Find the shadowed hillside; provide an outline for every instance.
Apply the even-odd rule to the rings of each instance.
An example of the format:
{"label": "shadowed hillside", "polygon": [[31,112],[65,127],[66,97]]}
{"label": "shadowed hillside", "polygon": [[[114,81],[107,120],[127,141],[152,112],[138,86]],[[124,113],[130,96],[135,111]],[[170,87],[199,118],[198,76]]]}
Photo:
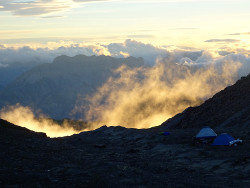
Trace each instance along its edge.
{"label": "shadowed hillside", "polygon": [[34,132],[26,128],[14,125],[14,124],[8,122],[8,121],[1,119],[0,120],[0,133],[1,139],[5,140],[14,139],[12,138],[18,139],[22,137],[28,137],[26,138],[33,137],[46,137],[46,135],[47,134],[43,133]]}

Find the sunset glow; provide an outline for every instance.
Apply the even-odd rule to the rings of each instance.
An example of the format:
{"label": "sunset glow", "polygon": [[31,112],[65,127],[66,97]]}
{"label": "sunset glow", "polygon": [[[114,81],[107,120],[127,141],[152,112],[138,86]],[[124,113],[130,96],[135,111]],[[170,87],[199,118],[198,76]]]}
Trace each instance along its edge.
{"label": "sunset glow", "polygon": [[0,34],[0,42],[9,46],[13,46],[17,45],[22,46],[45,46],[50,47],[51,42],[70,41],[76,43],[89,43],[93,44],[100,43],[122,42],[127,39],[131,39],[159,46],[170,45],[194,47],[195,48],[219,48],[228,45],[238,48],[245,44],[249,45],[250,35],[250,27],[248,23],[250,16],[249,10],[250,6],[250,2],[246,0],[225,0],[221,1],[201,0],[161,0],[157,1],[141,0],[130,1],[120,0],[101,0],[97,1],[91,0],[65,0],[61,1],[55,0],[50,1],[40,0],[27,1],[9,0],[4,0],[0,2],[0,21],[1,25]]}

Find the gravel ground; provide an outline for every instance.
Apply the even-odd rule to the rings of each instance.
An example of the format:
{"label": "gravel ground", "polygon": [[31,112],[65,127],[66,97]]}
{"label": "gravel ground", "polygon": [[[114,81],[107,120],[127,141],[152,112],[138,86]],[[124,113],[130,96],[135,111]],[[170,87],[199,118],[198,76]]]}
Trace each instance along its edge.
{"label": "gravel ground", "polygon": [[[115,187],[136,187],[140,188],[153,187],[241,187],[250,187],[250,156],[249,137],[246,133],[242,135],[245,138],[243,146],[231,147],[223,146],[217,147],[206,145],[192,145],[192,138],[200,129],[172,129],[169,136],[159,135],[158,131],[154,129],[147,130],[127,129],[120,127],[102,127],[94,131],[80,133],[80,134],[62,138],[47,138],[44,134],[31,132],[24,128],[20,128],[2,121],[0,123],[0,187]],[[231,132],[232,136],[239,137]]]}

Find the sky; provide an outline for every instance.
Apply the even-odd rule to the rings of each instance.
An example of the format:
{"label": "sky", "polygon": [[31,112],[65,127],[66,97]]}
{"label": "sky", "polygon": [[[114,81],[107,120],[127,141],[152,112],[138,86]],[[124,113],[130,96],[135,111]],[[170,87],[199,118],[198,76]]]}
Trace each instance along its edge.
{"label": "sky", "polygon": [[63,46],[71,43],[94,44],[102,44],[119,43],[129,39],[151,44],[155,46],[164,47],[178,46],[195,48],[200,49],[216,48],[249,49],[250,39],[250,1],[248,0],[0,0],[0,45],[13,46],[50,47]]}

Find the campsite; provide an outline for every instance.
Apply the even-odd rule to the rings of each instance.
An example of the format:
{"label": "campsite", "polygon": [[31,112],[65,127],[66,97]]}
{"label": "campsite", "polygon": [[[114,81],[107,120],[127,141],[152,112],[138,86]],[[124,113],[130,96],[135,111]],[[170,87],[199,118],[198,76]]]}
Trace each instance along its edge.
{"label": "campsite", "polygon": [[193,139],[193,144],[195,145],[199,144],[217,146],[235,146],[240,145],[244,142],[238,138],[239,139],[236,139],[231,136],[227,133],[223,133],[219,135],[217,135],[214,131],[214,130],[207,126],[202,128],[201,129],[196,135]]}
{"label": "campsite", "polygon": [[[249,175],[250,173],[250,166],[249,133],[242,131],[228,128],[227,132],[235,137],[244,140],[244,144],[236,147],[203,145],[192,145],[193,136],[199,132],[201,128],[183,129],[172,129],[166,130],[171,134],[165,135],[160,135],[158,129],[154,128],[149,130],[127,129],[123,127],[108,127],[104,126],[94,131],[80,133],[69,137],[59,138],[50,138],[44,137],[44,134],[31,132],[26,129],[10,125],[6,122],[0,122],[7,126],[1,126],[0,137],[0,187],[61,187],[65,185],[70,185],[73,187],[198,187],[249,187],[250,183]],[[217,133],[225,132],[225,129],[213,129]]]}

